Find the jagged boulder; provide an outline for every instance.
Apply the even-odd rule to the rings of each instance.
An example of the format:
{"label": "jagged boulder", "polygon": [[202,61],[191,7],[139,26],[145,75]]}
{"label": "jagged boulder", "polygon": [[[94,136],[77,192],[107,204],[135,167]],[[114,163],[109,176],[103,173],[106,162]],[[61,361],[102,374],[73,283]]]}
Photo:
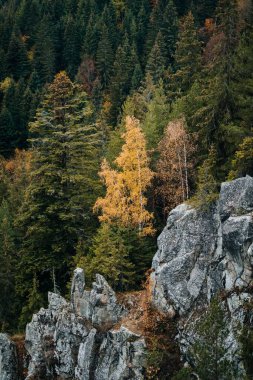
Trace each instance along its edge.
{"label": "jagged boulder", "polygon": [[91,291],[84,290],[85,284],[83,269],[77,268],[74,273],[73,283],[72,281],[71,299],[73,310],[79,315],[90,321],[95,328],[107,330],[120,320],[125,313],[124,308],[118,304],[115,292],[114,292],[102,275],[96,274],[96,282],[93,282]]}
{"label": "jagged boulder", "polygon": [[110,331],[105,335],[99,348],[97,367],[95,371],[95,380],[102,380],[106,379],[110,380],[121,379],[130,379],[139,380],[144,378],[143,368],[145,365],[145,348],[146,348],[144,339],[122,326],[119,331]]}
{"label": "jagged boulder", "polygon": [[93,374],[94,380],[107,380],[126,379],[139,380],[144,379],[144,371],[146,352],[146,347],[144,339],[125,328],[121,327],[118,331],[111,330],[104,334],[96,334],[96,330],[92,329],[85,343],[80,346],[78,360],[78,365],[76,369],[76,379],[83,380],[89,379],[89,374]]}
{"label": "jagged boulder", "polygon": [[85,291],[85,277],[82,269],[77,268],[74,273],[71,290],[71,299],[70,303],[57,294],[49,293],[49,304],[48,309],[42,309],[32,317],[32,321],[26,326],[26,346],[30,359],[27,380],[66,379],[88,380],[92,377],[96,380],[115,380],[128,379],[139,380],[143,379],[145,356],[145,344],[142,338],[123,328],[117,331],[109,330],[125,313],[124,308],[118,304],[116,296],[114,292],[102,276],[97,275],[91,291]]}
{"label": "jagged boulder", "polygon": [[16,349],[15,345],[10,339],[7,334],[4,334],[0,333],[0,380],[18,380],[18,363]]}
{"label": "jagged boulder", "polygon": [[84,321],[74,314],[71,309],[70,304],[62,297],[53,293],[49,293],[49,305],[48,309],[41,309],[38,313],[33,316],[32,321],[26,326],[26,349],[31,358],[29,365],[29,374],[27,379],[41,379],[53,379],[56,374],[64,378],[70,378],[74,376],[78,353],[80,343],[88,336],[89,331],[85,325]]}

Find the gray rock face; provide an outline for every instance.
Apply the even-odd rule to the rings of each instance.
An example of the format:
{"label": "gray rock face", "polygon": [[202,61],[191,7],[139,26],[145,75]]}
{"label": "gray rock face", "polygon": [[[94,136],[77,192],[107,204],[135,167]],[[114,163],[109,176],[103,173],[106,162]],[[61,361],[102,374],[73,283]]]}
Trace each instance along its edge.
{"label": "gray rock face", "polygon": [[253,178],[248,176],[234,181],[222,184],[219,200],[207,213],[197,210],[185,204],[176,207],[169,215],[166,227],[158,239],[158,250],[153,260],[152,286],[153,284],[152,300],[157,309],[163,312],[181,316],[179,340],[182,353],[186,355],[187,350],[194,340],[194,336],[192,336],[193,326],[196,320],[197,311],[209,305],[211,298],[220,291],[227,292],[226,307],[230,317],[229,334],[226,344],[230,347],[230,352],[234,362],[238,361],[238,379],[242,378],[244,370],[241,366],[238,340],[235,333],[239,325],[243,325],[246,315],[244,308],[244,303],[252,300],[252,296],[247,290],[253,283]]}
{"label": "gray rock face", "polygon": [[95,380],[101,380],[106,379],[111,380],[122,379],[134,379],[136,380],[143,379],[143,368],[145,364],[145,341],[138,335],[134,334],[122,326],[119,331],[109,331],[105,336],[99,349],[98,361],[96,370],[95,371]]}
{"label": "gray rock face", "polygon": [[74,273],[71,291],[71,304],[55,293],[49,293],[49,304],[48,309],[41,309],[27,326],[26,331],[26,348],[31,358],[29,365],[27,380],[42,380],[50,379],[87,380],[91,379],[100,380],[143,379],[143,369],[145,358],[145,343],[140,337],[123,328],[117,332],[108,330],[125,314],[123,307],[117,303],[116,295],[102,276],[98,275],[91,291],[84,291],[85,280],[83,271],[78,268]]}
{"label": "gray rock face", "polygon": [[202,212],[184,204],[177,207],[169,215],[166,227],[158,239],[158,250],[153,260],[153,266],[154,271],[152,275],[153,287],[153,301],[157,308],[164,312],[179,313],[179,315],[185,315],[196,306],[208,305],[211,297],[219,291],[224,290],[228,291],[236,287],[242,289],[252,284],[253,221],[252,217],[253,205],[253,178],[248,177],[222,184],[220,198],[216,205],[209,212]]}
{"label": "gray rock face", "polygon": [[85,284],[83,270],[79,268],[74,271],[74,278],[72,283],[71,296],[71,301],[74,312],[88,320],[98,329],[108,329],[110,328],[121,319],[125,312],[123,308],[117,302],[115,293],[104,278],[104,277],[98,274],[96,276],[96,281],[92,285],[92,291],[84,291]]}
{"label": "gray rock face", "polygon": [[187,205],[183,204],[174,209],[169,215],[167,225],[158,239],[158,251],[153,260],[153,266],[154,272],[152,273],[153,291],[153,301],[155,305],[160,311],[172,313],[178,312],[181,315],[192,309],[195,304],[200,304],[207,303],[215,289],[222,283],[223,267],[221,262],[223,255],[221,245],[222,245],[220,220],[217,206],[207,213],[198,212]]}
{"label": "gray rock face", "polygon": [[16,349],[14,343],[9,339],[8,335],[0,333],[0,380],[18,380],[18,371],[17,358]]}

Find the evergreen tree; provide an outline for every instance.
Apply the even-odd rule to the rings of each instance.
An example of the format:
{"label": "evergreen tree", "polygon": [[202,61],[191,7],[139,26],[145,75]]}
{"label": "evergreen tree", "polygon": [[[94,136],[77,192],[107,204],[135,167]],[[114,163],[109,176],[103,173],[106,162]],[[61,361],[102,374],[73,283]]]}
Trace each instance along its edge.
{"label": "evergreen tree", "polygon": [[15,140],[15,131],[13,119],[8,109],[4,106],[1,111],[0,116],[0,154],[4,156],[5,157],[9,157],[13,150],[13,143]]}
{"label": "evergreen tree", "polygon": [[181,21],[179,30],[178,41],[176,46],[175,59],[175,65],[176,71],[172,78],[172,84],[174,88],[176,93],[185,93],[191,86],[196,78],[198,74],[200,69],[201,47],[197,34],[192,13],[190,12]]}
{"label": "evergreen tree", "polygon": [[110,114],[111,120],[110,120],[113,125],[116,123],[119,112],[122,105],[130,91],[131,87],[131,80],[133,75],[133,71],[137,62],[138,62],[135,49],[130,47],[129,40],[127,36],[125,36],[123,45],[120,45],[117,50],[113,67],[113,72],[111,80],[110,93],[110,99],[112,104]]}
{"label": "evergreen tree", "polygon": [[143,77],[143,72],[140,63],[136,63],[133,73],[132,79],[131,82],[131,90],[137,90],[140,85],[141,81]]}
{"label": "evergreen tree", "polygon": [[173,0],[169,0],[165,8],[161,25],[160,30],[162,34],[165,46],[166,52],[166,65],[167,67],[170,62],[170,65],[173,61],[174,53],[175,53],[178,31],[178,20],[177,11]]}
{"label": "evergreen tree", "polygon": [[146,70],[146,74],[150,75],[154,83],[154,84],[158,84],[159,80],[163,77],[165,69],[166,64],[165,51],[165,46],[163,37],[161,33],[159,32],[156,39],[153,47],[150,53],[147,63]]}
{"label": "evergreen tree", "polygon": [[10,212],[8,204],[4,199],[0,207],[0,277],[0,297],[1,301],[0,306],[0,327],[1,331],[5,331],[10,329],[14,327],[11,321],[13,319],[15,310],[14,299],[14,295],[15,285],[14,280],[16,260],[15,253],[16,249],[14,241],[15,237],[15,234],[13,226],[13,220]]}
{"label": "evergreen tree", "polygon": [[60,285],[66,284],[68,274],[67,270],[76,248],[78,241],[88,239],[94,225],[91,208],[99,191],[100,186],[97,180],[97,175],[99,155],[97,150],[99,141],[96,127],[93,123],[92,108],[88,101],[85,93],[81,92],[79,87],[71,82],[65,72],[60,72],[49,87],[41,106],[37,111],[35,121],[30,125],[31,141],[33,148],[33,155],[31,175],[31,183],[26,192],[25,201],[22,207],[20,216],[17,221],[22,239],[19,255],[19,270],[17,290],[21,297],[27,296],[31,284],[33,273],[37,274],[41,288],[45,294],[51,287],[50,273],[54,267],[57,280]]}
{"label": "evergreen tree", "polygon": [[96,63],[100,76],[102,85],[106,88],[108,84],[112,73],[112,70],[114,55],[112,47],[109,36],[109,32],[106,26],[104,24],[102,31],[102,36],[98,44],[98,46],[96,58]]}
{"label": "evergreen tree", "polygon": [[152,92],[152,96],[150,100],[147,104],[147,109],[144,117],[142,123],[142,128],[144,133],[147,140],[147,146],[149,150],[155,151],[160,140],[161,140],[164,130],[164,129],[168,122],[169,112],[170,111],[164,91],[163,82],[159,82],[158,86],[155,86]]}
{"label": "evergreen tree", "polygon": [[243,137],[244,133],[233,119],[234,100],[231,89],[233,68],[233,55],[235,51],[237,38],[236,26],[237,24],[237,7],[235,1],[227,2],[222,0],[218,2],[217,15],[217,24],[213,39],[210,42],[209,48],[212,53],[213,59],[209,61],[204,69],[203,76],[197,84],[196,82],[188,95],[188,118],[190,127],[193,127],[199,134],[199,140],[203,141],[206,152],[210,145],[214,145],[218,156],[219,168],[218,177],[222,181],[228,173],[229,167],[229,162],[226,157],[232,157],[238,143]]}
{"label": "evergreen tree", "polygon": [[206,313],[203,314],[195,329],[197,335],[197,339],[192,348],[192,353],[194,356],[196,371],[200,378],[207,380],[230,380],[233,376],[232,364],[226,357],[228,349],[225,345],[225,341],[228,335],[227,318],[223,307],[216,298],[214,299]]}
{"label": "evergreen tree", "polygon": [[217,153],[213,145],[210,149],[209,154],[207,158],[199,168],[198,171],[197,186],[197,190],[195,195],[191,201],[195,207],[203,209],[207,209],[211,204],[217,200],[218,196],[219,184],[217,180],[215,175],[215,171],[217,164]]}
{"label": "evergreen tree", "polygon": [[13,32],[10,42],[6,58],[7,62],[7,71],[10,76],[12,75],[15,80],[18,80],[21,76],[25,77],[28,75],[29,71],[29,63],[25,46],[20,35],[19,35],[15,32]]}
{"label": "evergreen tree", "polygon": [[83,55],[86,55],[91,57],[94,58],[96,54],[100,35],[99,27],[98,22],[98,18],[96,14],[92,12],[90,16],[88,24],[86,30],[86,32],[82,46],[82,51]]}
{"label": "evergreen tree", "polygon": [[77,28],[77,24],[73,16],[68,16],[65,21],[63,37],[63,56],[64,66],[71,78],[75,78],[74,77],[77,71],[78,66],[80,62],[80,56],[81,42],[78,29]]}
{"label": "evergreen tree", "polygon": [[160,0],[156,1],[151,13],[148,27],[148,31],[146,39],[146,45],[145,49],[146,57],[148,57],[155,42],[158,33],[159,33],[161,25],[161,21],[163,18],[163,14],[165,6],[165,1],[163,0]]}
{"label": "evergreen tree", "polygon": [[32,286],[30,287],[27,299],[27,303],[23,306],[19,322],[19,328],[24,329],[27,323],[27,321],[30,321],[34,313],[38,312],[43,305],[44,305],[44,301],[39,289],[39,285],[36,274],[34,276],[32,282]]}
{"label": "evergreen tree", "polygon": [[246,132],[252,131],[253,125],[253,107],[252,103],[253,89],[253,75],[252,71],[253,63],[253,49],[252,45],[253,31],[251,27],[246,29],[244,33],[240,42],[234,58],[234,63],[232,73],[231,84],[231,88],[233,99],[234,104],[233,111],[233,117],[235,118],[236,122],[240,124],[242,130]]}
{"label": "evergreen tree", "polygon": [[37,71],[41,86],[42,85],[51,82],[55,73],[56,69],[56,55],[55,42],[53,36],[54,27],[53,26],[47,17],[44,17],[38,26],[37,32],[35,38],[34,64],[35,70]]}
{"label": "evergreen tree", "polygon": [[231,169],[228,177],[230,180],[247,175],[253,175],[253,137],[246,137],[239,146],[232,161]]}
{"label": "evergreen tree", "polygon": [[92,253],[87,256],[81,257],[78,265],[84,268],[86,276],[91,282],[96,273],[102,274],[111,285],[115,289],[122,291],[131,288],[134,284],[134,266],[130,261],[129,256],[129,252],[131,248],[125,238],[123,230],[119,227],[107,223],[103,223],[98,230],[98,231],[93,240],[93,243],[90,252]]}

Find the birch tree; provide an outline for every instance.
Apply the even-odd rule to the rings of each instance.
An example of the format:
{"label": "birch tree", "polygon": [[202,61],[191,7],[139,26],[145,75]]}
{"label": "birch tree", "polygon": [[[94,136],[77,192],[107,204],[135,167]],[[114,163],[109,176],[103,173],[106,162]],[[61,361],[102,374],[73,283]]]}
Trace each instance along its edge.
{"label": "birch tree", "polygon": [[190,195],[190,180],[193,174],[192,171],[194,165],[193,154],[195,151],[195,143],[196,137],[187,133],[185,127],[185,119],[181,118],[172,121],[168,124],[163,137],[159,144],[158,148],[160,155],[157,165],[157,173],[156,177],[158,184],[156,190],[157,196],[161,198],[164,214],[165,214],[179,203],[186,201]]}

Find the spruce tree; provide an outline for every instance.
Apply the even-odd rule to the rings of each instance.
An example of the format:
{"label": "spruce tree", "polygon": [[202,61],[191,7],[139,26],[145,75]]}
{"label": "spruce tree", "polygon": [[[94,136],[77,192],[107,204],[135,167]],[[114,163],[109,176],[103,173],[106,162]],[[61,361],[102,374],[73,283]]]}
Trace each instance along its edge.
{"label": "spruce tree", "polygon": [[13,32],[10,42],[6,58],[7,62],[7,71],[10,76],[13,76],[14,79],[17,80],[28,75],[29,71],[29,63],[27,55],[27,53],[24,42],[23,42],[21,37],[17,32]]}
{"label": "spruce tree", "polygon": [[84,268],[86,276],[91,283],[96,273],[102,274],[111,285],[115,289],[122,291],[131,288],[134,284],[134,266],[130,261],[129,254],[131,247],[125,238],[123,229],[115,225],[110,225],[107,223],[103,223],[98,230],[93,240],[93,243],[89,255],[83,257],[81,256],[78,265]]}
{"label": "spruce tree", "polygon": [[235,374],[232,367],[232,364],[227,357],[228,349],[225,344],[225,341],[228,335],[227,315],[222,305],[218,299],[213,299],[208,310],[204,313],[202,315],[195,329],[195,331],[197,338],[191,349],[195,362],[195,370],[201,379],[210,380],[229,380],[233,378]]}
{"label": "spruce tree", "polygon": [[163,15],[162,23],[161,24],[160,31],[162,34],[165,46],[166,52],[165,50],[166,56],[166,67],[169,64],[173,63],[173,59],[176,47],[177,38],[178,32],[178,17],[176,8],[173,0],[169,0],[168,3],[165,8]]}
{"label": "spruce tree", "polygon": [[159,80],[163,77],[166,66],[166,60],[165,53],[166,55],[165,46],[163,35],[159,32],[156,39],[153,47],[148,58],[147,64],[146,67],[146,74],[150,75],[154,83],[154,84],[158,84]]}
{"label": "spruce tree", "polygon": [[252,71],[253,63],[253,47],[252,45],[253,31],[251,27],[248,27],[244,32],[234,57],[234,61],[231,78],[231,89],[233,100],[234,105],[233,110],[233,116],[236,121],[241,127],[242,131],[248,132],[252,131],[253,125],[253,107],[252,103],[253,89],[253,75]]}
{"label": "spruce tree", "polygon": [[197,186],[197,190],[195,195],[190,202],[196,207],[205,210],[209,208],[218,198],[219,193],[218,192],[219,188],[219,184],[217,180],[215,171],[217,164],[217,153],[213,145],[209,151],[208,156],[201,166],[199,167],[198,171]]}
{"label": "spruce tree", "polygon": [[56,69],[56,54],[55,43],[53,34],[54,28],[51,22],[48,17],[44,17],[38,26],[37,31],[35,38],[34,64],[35,69],[38,75],[40,81],[40,85],[51,82],[55,73]]}
{"label": "spruce tree", "polygon": [[100,187],[97,177],[99,156],[98,151],[99,138],[93,120],[92,108],[86,96],[77,85],[73,84],[64,72],[60,72],[49,87],[42,103],[36,114],[35,121],[30,124],[31,143],[33,155],[31,174],[31,183],[26,192],[25,199],[17,222],[22,240],[19,255],[19,271],[17,291],[22,298],[28,295],[33,275],[36,274],[44,295],[52,287],[50,275],[54,267],[57,280],[60,285],[66,285],[69,265],[75,252],[78,241],[88,240],[94,226],[91,208],[99,191]]}
{"label": "spruce tree", "polygon": [[169,111],[170,111],[166,98],[164,90],[163,82],[159,82],[158,86],[155,86],[152,94],[152,98],[150,100],[147,104],[147,110],[144,117],[142,124],[142,128],[144,133],[147,140],[147,145],[148,149],[154,152],[157,148],[158,144],[162,137],[165,127],[168,122]]}
{"label": "spruce tree", "polygon": [[63,37],[63,56],[64,66],[71,78],[75,78],[74,77],[77,71],[78,66],[80,62],[80,58],[81,40],[77,26],[78,28],[76,21],[73,16],[68,16],[65,21]]}
{"label": "spruce tree", "polygon": [[131,87],[131,81],[135,65],[138,61],[135,48],[130,46],[128,37],[126,35],[124,38],[123,44],[118,47],[115,58],[113,68],[113,72],[111,80],[110,93],[110,99],[112,104],[110,114],[110,120],[113,125],[115,125],[120,112],[121,107],[126,98],[130,91]]}
{"label": "spruce tree", "polygon": [[200,42],[198,38],[193,16],[190,11],[181,21],[179,30],[178,41],[176,45],[175,60],[175,65],[176,71],[172,78],[172,86],[174,86],[174,89],[177,94],[184,93],[190,88],[197,76],[199,72],[200,68],[201,50],[201,46]]}
{"label": "spruce tree", "polygon": [[96,57],[96,64],[100,75],[101,81],[103,87],[107,87],[108,84],[112,73],[112,71],[114,55],[112,47],[109,36],[109,31],[105,24],[103,27],[101,31],[102,35],[98,45]]}
{"label": "spruce tree", "polygon": [[9,330],[9,329],[14,327],[12,323],[14,317],[15,307],[14,303],[15,289],[15,285],[14,278],[15,274],[16,258],[15,254],[16,250],[15,243],[15,234],[13,226],[13,218],[10,211],[7,201],[3,200],[0,209],[0,279],[0,297],[1,301],[0,306],[0,330],[3,331]]}

